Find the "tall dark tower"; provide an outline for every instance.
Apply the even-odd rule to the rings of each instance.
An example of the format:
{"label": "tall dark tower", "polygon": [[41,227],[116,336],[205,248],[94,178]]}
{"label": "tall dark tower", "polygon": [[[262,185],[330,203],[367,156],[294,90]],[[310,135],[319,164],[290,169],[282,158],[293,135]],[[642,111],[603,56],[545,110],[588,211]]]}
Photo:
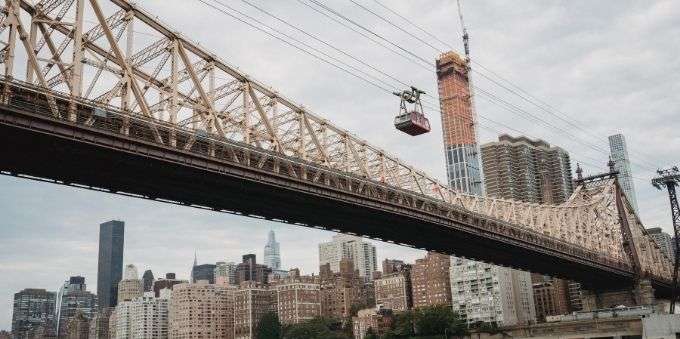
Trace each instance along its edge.
{"label": "tall dark tower", "polygon": [[123,261],[124,237],[124,222],[113,220],[100,224],[99,243],[98,271],[97,278],[97,292],[99,303],[99,308],[104,309],[117,306],[118,283],[122,279]]}

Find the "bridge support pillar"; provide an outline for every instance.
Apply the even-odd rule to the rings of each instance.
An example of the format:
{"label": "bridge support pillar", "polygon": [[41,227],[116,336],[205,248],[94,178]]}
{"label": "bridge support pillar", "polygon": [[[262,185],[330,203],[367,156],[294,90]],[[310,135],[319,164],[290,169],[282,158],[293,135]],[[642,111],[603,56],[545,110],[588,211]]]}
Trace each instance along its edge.
{"label": "bridge support pillar", "polygon": [[584,311],[592,311],[598,309],[612,308],[620,305],[629,306],[647,306],[656,307],[657,302],[654,295],[654,291],[650,279],[640,279],[631,289],[615,290],[582,290],[582,302]]}

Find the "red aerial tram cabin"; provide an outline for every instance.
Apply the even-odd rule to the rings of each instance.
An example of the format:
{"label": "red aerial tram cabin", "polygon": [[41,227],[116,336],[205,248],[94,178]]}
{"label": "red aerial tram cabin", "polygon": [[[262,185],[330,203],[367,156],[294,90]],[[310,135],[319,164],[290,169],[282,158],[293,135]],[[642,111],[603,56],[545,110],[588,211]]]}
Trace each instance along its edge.
{"label": "red aerial tram cabin", "polygon": [[[401,98],[400,109],[399,114],[395,117],[394,122],[395,128],[412,136],[414,136],[426,133],[430,131],[430,122],[424,114],[420,97],[424,92],[412,86],[410,91],[406,89],[400,93],[398,91],[393,93]],[[413,109],[409,111],[407,108],[407,104],[413,104]]]}

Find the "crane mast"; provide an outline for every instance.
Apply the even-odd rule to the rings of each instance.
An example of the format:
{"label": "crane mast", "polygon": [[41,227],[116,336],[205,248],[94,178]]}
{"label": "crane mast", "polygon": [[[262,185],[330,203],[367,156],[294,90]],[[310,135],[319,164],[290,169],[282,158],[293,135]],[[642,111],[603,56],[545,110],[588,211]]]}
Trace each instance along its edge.
{"label": "crane mast", "polygon": [[469,36],[467,32],[466,26],[465,26],[461,7],[460,0],[457,0],[457,5],[459,18],[461,27],[464,46],[464,49],[466,60],[469,64],[470,59],[469,40]]}

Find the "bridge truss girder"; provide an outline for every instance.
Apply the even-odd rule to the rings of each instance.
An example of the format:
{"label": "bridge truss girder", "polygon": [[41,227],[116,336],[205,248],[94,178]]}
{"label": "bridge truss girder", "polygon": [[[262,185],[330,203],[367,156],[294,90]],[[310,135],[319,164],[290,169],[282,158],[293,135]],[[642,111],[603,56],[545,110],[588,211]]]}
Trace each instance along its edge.
{"label": "bridge truss girder", "polygon": [[[624,267],[633,267],[623,245],[620,208],[616,206],[617,189],[614,181],[580,185],[566,204],[544,205],[461,194],[383,150],[351,134],[242,72],[217,56],[161,22],[139,7],[124,0],[43,0],[35,4],[27,0],[5,0],[0,26],[1,58],[5,79],[21,80],[36,86],[65,94],[74,103],[65,108],[49,95],[45,95],[53,117],[76,123],[80,119],[75,106],[84,100],[105,110],[118,109],[126,112],[119,132],[128,136],[133,124],[146,124],[156,143],[189,151],[206,143],[235,142],[286,158],[296,159],[314,167],[356,177],[401,192],[406,196],[428,199],[453,206],[473,216],[523,229],[537,236],[595,254],[605,262],[615,262]],[[670,279],[672,268],[669,260],[646,234],[640,222],[626,201],[622,212],[631,229],[631,236],[640,261],[639,273],[643,275]],[[85,125],[96,126],[103,118],[96,110],[83,120]],[[165,134],[168,125],[191,133],[188,139],[179,139],[173,127]],[[10,86],[4,85],[2,94],[7,98]],[[22,70],[19,61],[26,65]]]}

